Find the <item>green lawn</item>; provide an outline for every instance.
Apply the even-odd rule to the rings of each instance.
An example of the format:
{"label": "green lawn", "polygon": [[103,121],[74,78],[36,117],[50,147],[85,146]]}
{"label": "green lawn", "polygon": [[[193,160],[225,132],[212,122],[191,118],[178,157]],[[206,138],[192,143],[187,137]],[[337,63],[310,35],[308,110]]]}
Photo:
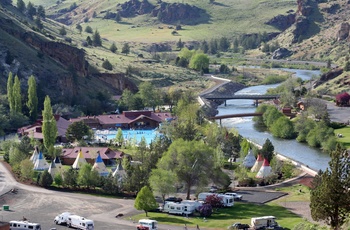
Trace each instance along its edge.
{"label": "green lawn", "polygon": [[350,149],[350,127],[343,127],[345,128],[335,129],[334,131],[336,135],[337,136],[338,134],[342,134],[342,137],[337,137],[337,141],[338,142],[344,144],[344,146],[348,149]]}
{"label": "green lawn", "polygon": [[[246,223],[249,224],[252,217],[264,216],[268,215],[272,215],[277,217],[278,224],[286,229],[291,229],[297,224],[303,221],[303,218],[274,203],[269,204],[259,205],[244,203],[236,202],[233,208],[223,208],[219,210],[219,212],[213,214],[212,217],[208,218],[204,221],[202,217],[193,216],[188,218],[180,216],[164,214],[165,213],[148,213],[148,218],[156,220],[161,224],[174,225],[183,225],[185,224],[189,227],[194,227],[196,226],[214,229],[227,229],[227,227],[236,222]],[[145,218],[145,214],[143,213],[132,217],[132,219],[138,220],[144,218]]]}
{"label": "green lawn", "polygon": [[276,204],[282,202],[291,202],[302,201],[309,202],[310,200],[310,189],[306,186],[297,184],[289,187],[278,188],[274,190],[278,191],[285,192],[286,192],[289,194],[280,199],[272,201],[271,203],[275,203]]}

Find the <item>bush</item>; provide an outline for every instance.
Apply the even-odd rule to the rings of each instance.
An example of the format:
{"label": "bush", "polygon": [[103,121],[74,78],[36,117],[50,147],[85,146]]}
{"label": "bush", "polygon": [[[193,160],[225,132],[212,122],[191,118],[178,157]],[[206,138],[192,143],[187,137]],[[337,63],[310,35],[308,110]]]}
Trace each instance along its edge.
{"label": "bush", "polygon": [[199,208],[199,212],[201,217],[210,217],[212,215],[213,211],[212,206],[209,204],[205,204]]}
{"label": "bush", "polygon": [[238,182],[238,186],[241,187],[255,187],[256,185],[256,183],[254,179],[252,178],[241,178],[243,179],[239,179]]}
{"label": "bush", "polygon": [[102,66],[103,68],[108,70],[112,70],[113,68],[112,64],[107,60],[109,59],[107,59],[103,62]]}

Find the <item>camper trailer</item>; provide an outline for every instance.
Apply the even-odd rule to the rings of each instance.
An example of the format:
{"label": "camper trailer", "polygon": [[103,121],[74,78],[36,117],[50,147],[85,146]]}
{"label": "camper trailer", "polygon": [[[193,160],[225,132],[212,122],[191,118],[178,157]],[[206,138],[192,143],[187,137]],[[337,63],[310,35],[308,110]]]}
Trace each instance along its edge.
{"label": "camper trailer", "polygon": [[67,224],[68,217],[72,215],[74,215],[68,212],[64,212],[60,214],[54,218],[54,223],[58,225]]}
{"label": "camper trailer", "polygon": [[40,224],[36,223],[31,223],[27,221],[11,221],[9,222],[10,226],[10,230],[25,230],[30,229],[37,230],[41,230],[41,228]]}
{"label": "camper trailer", "polygon": [[203,201],[193,200],[184,200],[180,203],[183,204],[189,205],[189,209],[191,210],[192,209],[195,211],[199,211],[199,209],[202,205],[203,207],[204,202]]}
{"label": "camper trailer", "polygon": [[195,211],[195,207],[189,204],[185,204],[172,202],[166,202],[163,207],[163,212],[170,213],[168,214],[186,215],[191,215]]}
{"label": "camper trailer", "polygon": [[207,193],[203,192],[205,193],[199,193],[198,198],[198,200],[202,201],[206,201],[205,200],[207,197],[215,194],[216,195],[222,199],[222,203],[224,207],[232,207],[234,204],[234,200],[232,196],[230,196],[222,194],[211,193]]}
{"label": "camper trailer", "polygon": [[154,220],[146,219],[140,219],[137,226],[137,230],[157,230],[157,228],[158,222]]}
{"label": "camper trailer", "polygon": [[257,217],[251,218],[251,226],[252,228],[257,230],[258,229],[267,229],[271,228],[273,229],[278,226],[278,225],[276,221],[275,222],[276,218],[275,216],[265,216],[261,217]]}
{"label": "camper trailer", "polygon": [[90,220],[80,216],[76,215],[70,215],[68,218],[67,222],[67,226],[77,228],[75,229],[88,230],[93,230],[94,228],[94,224],[93,220]]}

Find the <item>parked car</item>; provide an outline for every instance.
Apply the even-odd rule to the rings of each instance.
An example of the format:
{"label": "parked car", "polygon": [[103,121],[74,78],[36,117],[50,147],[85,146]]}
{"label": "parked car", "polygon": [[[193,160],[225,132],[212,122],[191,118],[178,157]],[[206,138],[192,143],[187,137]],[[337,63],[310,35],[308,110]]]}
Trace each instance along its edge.
{"label": "parked car", "polygon": [[212,192],[213,193],[217,192],[218,188],[217,186],[211,186],[209,190],[209,192]]}
{"label": "parked car", "polygon": [[227,228],[229,229],[227,230],[231,230],[242,229],[247,230],[251,227],[247,224],[235,223]]}
{"label": "parked car", "polygon": [[182,198],[176,197],[169,197],[165,199],[165,202],[181,202],[182,200]]}
{"label": "parked car", "polygon": [[228,195],[233,197],[235,201],[236,200],[240,200],[238,201],[242,200],[243,196],[236,193],[227,192],[229,193],[225,193],[225,195]]}

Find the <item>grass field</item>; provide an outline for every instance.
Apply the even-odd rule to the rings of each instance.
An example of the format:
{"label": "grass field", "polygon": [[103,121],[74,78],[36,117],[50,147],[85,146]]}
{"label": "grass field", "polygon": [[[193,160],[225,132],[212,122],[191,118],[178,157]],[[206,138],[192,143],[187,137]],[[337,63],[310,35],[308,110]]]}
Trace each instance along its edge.
{"label": "grass field", "polygon": [[334,130],[334,131],[336,135],[336,136],[341,133],[342,137],[337,138],[337,142],[341,143],[348,149],[350,149],[350,127],[346,127],[342,128]]}

